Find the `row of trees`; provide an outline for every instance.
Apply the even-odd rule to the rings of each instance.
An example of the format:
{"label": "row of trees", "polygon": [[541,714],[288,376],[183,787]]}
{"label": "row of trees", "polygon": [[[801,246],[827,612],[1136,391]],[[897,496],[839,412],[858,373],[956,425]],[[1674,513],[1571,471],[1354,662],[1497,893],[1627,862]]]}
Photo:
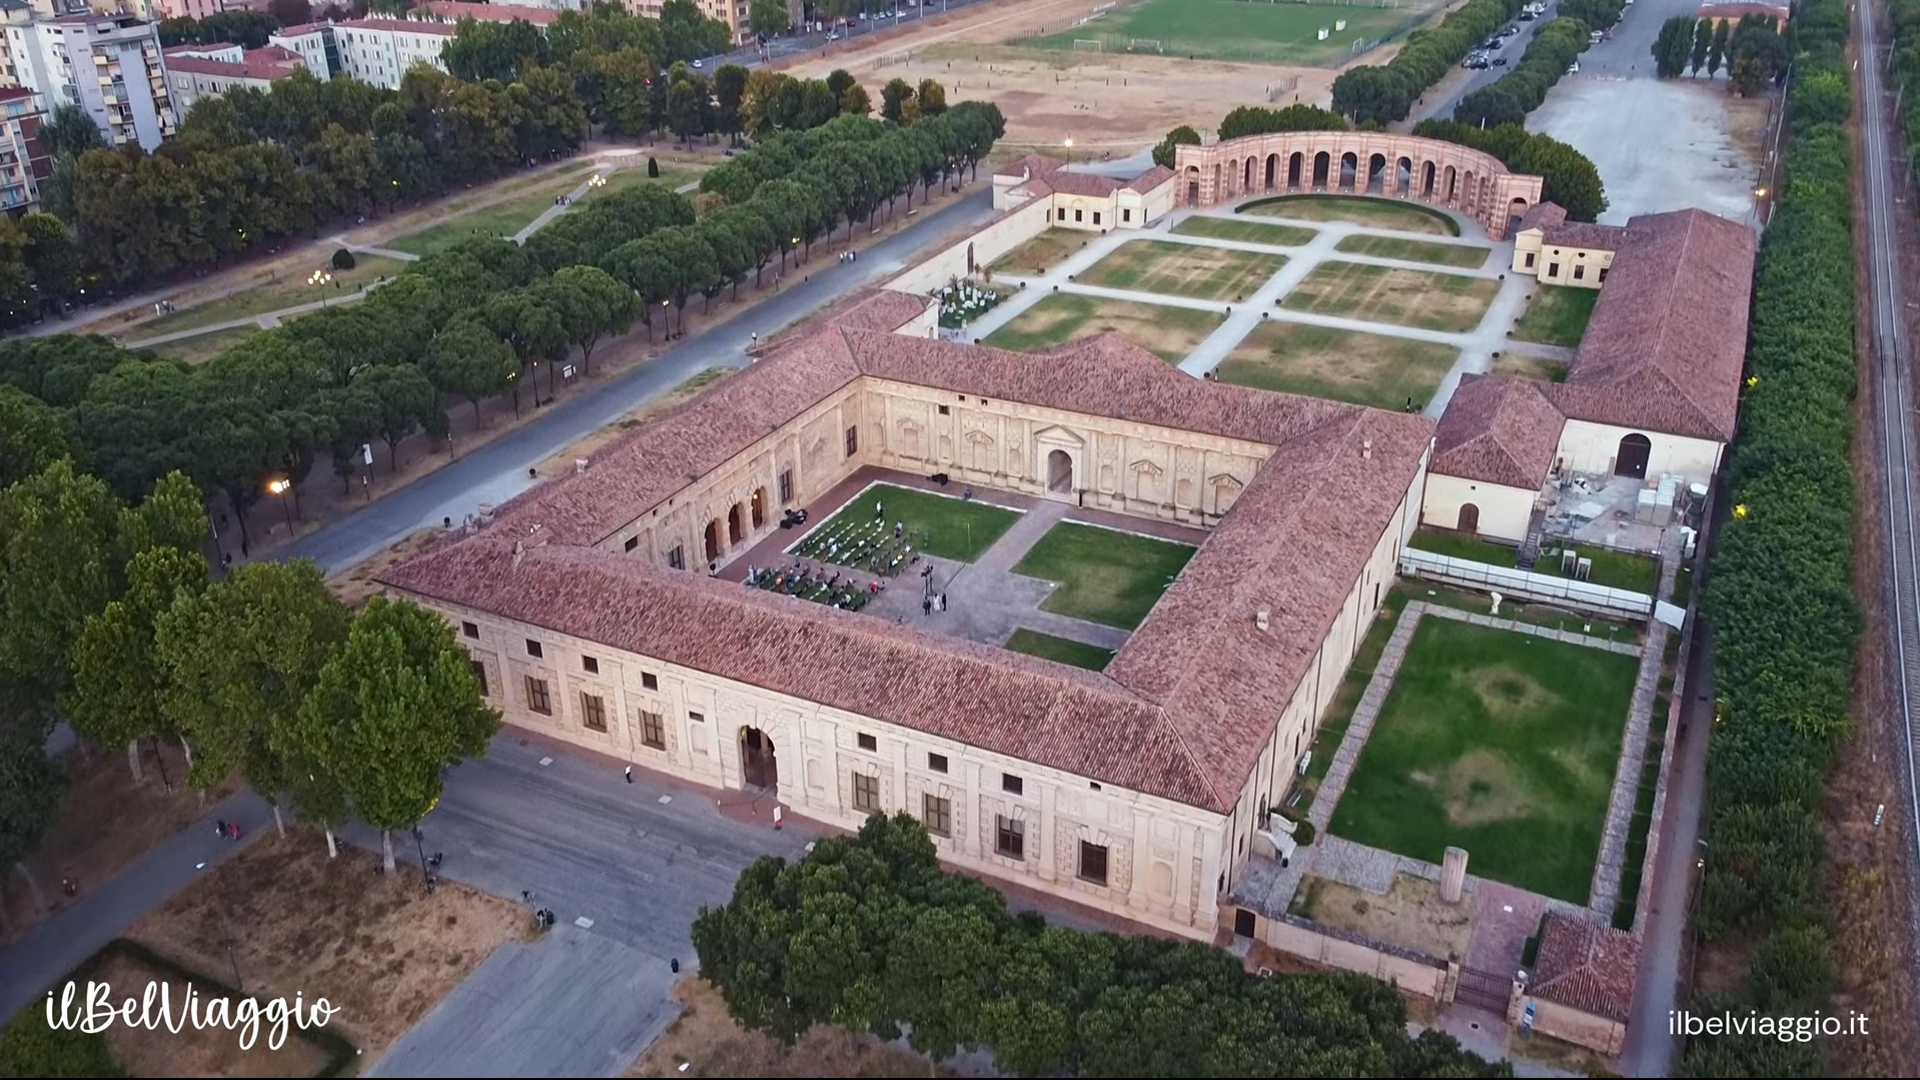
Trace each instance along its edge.
{"label": "row of trees", "polygon": [[1920,0],[1889,0],[1888,12],[1891,29],[1893,55],[1890,69],[1902,90],[1899,99],[1899,117],[1907,147],[1920,146]]}
{"label": "row of trees", "polygon": [[[1821,890],[1825,873],[1820,816],[1836,747],[1849,733],[1848,711],[1861,619],[1851,588],[1855,486],[1851,466],[1857,369],[1848,118],[1851,106],[1846,65],[1847,5],[1843,0],[1808,0],[1795,8],[1803,47],[1787,110],[1792,129],[1777,201],[1761,248],[1754,297],[1748,384],[1728,483],[1735,516],[1720,538],[1705,599],[1715,633],[1715,684],[1722,698],[1708,759],[1706,872],[1695,920],[1704,939],[1756,941],[1743,988],[1729,995],[1703,995],[1693,1008],[1782,1015],[1828,1012],[1836,968]],[[1800,1076],[1825,1074],[1815,1045],[1754,1038],[1698,1038],[1687,1045],[1682,1076]]]}
{"label": "row of trees", "polygon": [[[1548,93],[1590,45],[1590,23],[1566,13],[1578,0],[1561,0],[1561,13],[1535,34],[1519,63],[1495,81],[1465,96],[1455,107],[1452,119],[1473,126],[1523,123],[1527,115],[1544,102]],[[1613,5],[1616,19],[1621,0],[1585,0],[1585,6],[1600,4]]]}
{"label": "row of trees", "polygon": [[1353,67],[1334,80],[1332,87],[1332,108],[1357,123],[1372,121],[1383,124],[1405,120],[1417,100],[1486,39],[1513,19],[1527,0],[1470,0],[1434,28],[1415,31],[1387,64]]}
{"label": "row of trees", "polygon": [[1738,21],[1697,19],[1691,16],[1675,16],[1664,21],[1652,47],[1658,77],[1667,78],[1698,75],[1703,70],[1710,79],[1725,65],[1733,90],[1745,97],[1784,81],[1794,50],[1792,26],[1782,28],[1776,18],[1749,14]]}
{"label": "row of trees", "polygon": [[1515,122],[1484,129],[1459,122],[1433,119],[1421,122],[1412,129],[1413,134],[1452,142],[1486,152],[1501,161],[1512,172],[1543,177],[1543,200],[1552,201],[1564,208],[1572,221],[1594,221],[1608,206],[1602,180],[1590,159],[1571,146],[1540,133],[1529,132]]}
{"label": "row of trees", "polygon": [[[1346,119],[1338,113],[1313,105],[1297,104],[1276,109],[1260,106],[1239,106],[1224,117],[1218,129],[1218,138],[1223,141],[1254,135],[1302,131],[1345,131],[1349,129]],[[1204,139],[1192,126],[1182,125],[1173,129],[1151,150],[1154,163],[1169,168],[1174,167],[1178,147],[1182,145],[1201,145]]]}
{"label": "row of trees", "polygon": [[1205,944],[1049,927],[1038,915],[1011,916],[1004,895],[972,877],[945,873],[923,825],[903,814],[870,817],[857,836],[822,839],[799,864],[763,857],[743,873],[727,906],[703,910],[692,928],[703,976],[716,985],[739,1023],[790,1043],[818,1023],[893,1041],[904,1033],[913,1048],[939,1062],[967,1049],[988,1048],[1000,1073],[1022,1076],[1313,1076],[1490,1077],[1511,1075],[1510,1066],[1488,1064],[1439,1032],[1407,1035],[1405,1002],[1391,985],[1355,974],[1253,977],[1233,955]]}

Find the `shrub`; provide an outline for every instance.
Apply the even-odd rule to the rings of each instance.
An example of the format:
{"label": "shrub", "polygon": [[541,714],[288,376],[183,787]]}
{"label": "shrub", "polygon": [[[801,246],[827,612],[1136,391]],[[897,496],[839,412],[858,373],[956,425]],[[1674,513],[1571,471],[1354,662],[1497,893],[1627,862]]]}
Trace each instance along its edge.
{"label": "shrub", "polygon": [[1594,221],[1608,206],[1601,178],[1591,160],[1572,147],[1542,134],[1528,132],[1518,124],[1505,124],[1485,129],[1451,120],[1426,120],[1415,126],[1412,134],[1461,144],[1492,155],[1516,173],[1541,176],[1544,181],[1542,199],[1559,204],[1574,221]]}
{"label": "shrub", "polygon": [[355,256],[351,251],[345,248],[340,248],[333,253],[330,260],[331,268],[338,271],[344,271],[353,269],[357,263]]}
{"label": "shrub", "polygon": [[1364,65],[1350,70],[1335,79],[1332,88],[1332,109],[1360,123],[1369,120],[1392,122],[1406,119],[1414,102],[1480,43],[1517,15],[1525,0],[1471,0],[1449,15],[1435,28],[1413,32],[1397,53],[1385,65]]}
{"label": "shrub", "polygon": [[[1531,41],[1518,65],[1489,85],[1464,97],[1455,108],[1452,119],[1474,127],[1520,124],[1530,112],[1539,107],[1552,87],[1563,77],[1567,69],[1589,46],[1589,24],[1565,13],[1573,0],[1562,0],[1562,14],[1549,22]],[[1595,0],[1617,4],[1619,0]]]}
{"label": "shrub", "polygon": [[647,174],[649,178],[659,178],[660,172],[657,160],[652,156],[648,157]]}
{"label": "shrub", "polygon": [[0,1077],[80,1078],[85,1077],[114,1078],[126,1076],[125,1072],[112,1056],[102,1035],[70,1029],[53,1029],[47,1023],[45,1009],[37,1002],[20,1011],[0,1036]]}

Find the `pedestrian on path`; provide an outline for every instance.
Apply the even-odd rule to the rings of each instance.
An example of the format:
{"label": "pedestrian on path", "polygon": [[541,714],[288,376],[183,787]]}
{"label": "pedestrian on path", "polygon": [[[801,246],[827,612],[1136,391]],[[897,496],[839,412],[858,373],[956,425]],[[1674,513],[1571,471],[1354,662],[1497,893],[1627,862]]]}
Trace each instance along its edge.
{"label": "pedestrian on path", "polygon": [[626,784],[633,784],[632,769],[632,765],[627,765],[624,770],[624,777]]}

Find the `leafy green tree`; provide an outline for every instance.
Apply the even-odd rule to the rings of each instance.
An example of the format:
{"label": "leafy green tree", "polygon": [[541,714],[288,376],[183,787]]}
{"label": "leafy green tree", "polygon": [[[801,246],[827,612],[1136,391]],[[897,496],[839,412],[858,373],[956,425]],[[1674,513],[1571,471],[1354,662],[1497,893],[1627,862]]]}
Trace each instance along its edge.
{"label": "leafy green tree", "polygon": [[47,1022],[44,1008],[28,1007],[20,1010],[0,1035],[0,1077],[84,1078],[119,1078],[128,1075],[111,1054],[103,1035],[72,1028],[53,1028]]}
{"label": "leafy green tree", "polygon": [[580,347],[583,369],[591,374],[591,352],[604,334],[611,333],[618,335],[628,331],[637,315],[638,301],[633,291],[600,268],[593,266],[574,266],[557,271],[539,294],[557,315],[561,328],[571,342]]}
{"label": "leafy green tree", "polygon": [[[717,106],[717,118],[716,133],[727,135],[731,144],[737,145],[738,136],[742,129],[742,109],[749,77],[749,70],[739,64],[726,64],[717,69],[713,77],[713,88]],[[777,0],[760,0],[779,4],[784,19],[786,7]]]}
{"label": "leafy green tree", "polygon": [[472,84],[491,80],[506,83],[514,81],[526,65],[543,66],[551,62],[551,50],[544,31],[524,20],[516,19],[506,22],[481,22],[464,17],[459,23],[455,35],[442,47],[441,60],[455,78]]}
{"label": "leafy green tree", "polygon": [[411,365],[384,365],[372,368],[356,379],[355,385],[373,396],[378,405],[378,433],[389,447],[390,469],[397,473],[397,444],[421,428],[434,428],[444,416],[439,395],[431,382],[420,369]]}
{"label": "leafy green tree", "polygon": [[1786,42],[1765,20],[1749,17],[1743,19],[1733,32],[1728,45],[1728,68],[1730,81],[1735,92],[1745,96],[1751,96],[1761,92],[1783,73],[1790,58]]}
{"label": "leafy green tree", "polygon": [[1702,18],[1697,20],[1691,46],[1689,74],[1697,74],[1706,64],[1714,34],[1714,26],[1711,20]]}
{"label": "leafy green tree", "polygon": [[457,394],[467,399],[473,408],[477,428],[481,423],[480,402],[511,389],[518,376],[519,365],[511,347],[486,327],[465,318],[447,326],[436,336],[422,367],[435,388],[444,393]]}
{"label": "leafy green tree", "polygon": [[1656,75],[1661,78],[1674,78],[1685,72],[1695,30],[1696,20],[1694,16],[1678,15],[1669,18],[1663,22],[1652,48],[1652,54],[1656,63]]}
{"label": "leafy green tree", "polygon": [[839,99],[840,115],[868,116],[872,110],[871,100],[866,90],[860,85],[856,83],[847,88]]}
{"label": "leafy green tree", "polygon": [[130,766],[138,780],[138,739],[179,735],[178,725],[162,704],[168,690],[167,671],[156,648],[155,629],[161,615],[182,595],[191,596],[205,587],[208,569],[202,556],[162,545],[137,554],[127,566],[128,586],[125,594],[85,621],[73,649],[73,690],[62,699],[63,711],[79,733],[99,745],[128,745]]}
{"label": "leafy green tree", "polygon": [[49,157],[71,156],[77,158],[92,150],[106,148],[106,143],[97,126],[83,107],[76,104],[62,104],[54,107],[39,128],[38,141]]}
{"label": "leafy green tree", "polygon": [[[511,347],[519,362],[521,373],[532,372],[536,380],[533,386],[537,399],[538,393],[536,364],[554,359],[566,345],[567,335],[558,313],[531,290],[517,290],[492,297],[480,313],[480,320]],[[519,407],[518,390],[519,383],[517,379],[513,385],[516,415]]]}
{"label": "leafy green tree", "polygon": [[40,472],[57,460],[73,456],[77,448],[68,436],[61,413],[14,386],[0,383],[0,490]]}
{"label": "leafy green tree", "polygon": [[764,36],[774,36],[788,33],[790,28],[790,13],[785,0],[750,0],[748,12],[748,21],[751,28],[756,34]]}
{"label": "leafy green tree", "polygon": [[121,507],[104,483],[79,472],[65,458],[0,492],[0,641],[0,685],[10,711],[20,717],[36,717],[50,725],[57,699],[73,690],[73,647],[88,620],[105,609],[117,592],[120,569],[116,557]]}
{"label": "leafy green tree", "polygon": [[18,224],[24,239],[23,261],[40,303],[61,311],[76,296],[80,270],[79,254],[70,231],[64,222],[50,213],[40,212],[24,215]]}
{"label": "leafy green tree", "polygon": [[1189,125],[1181,125],[1171,130],[1163,140],[1152,149],[1152,159],[1155,164],[1170,169],[1174,167],[1178,147],[1184,145],[1200,146],[1203,140],[1200,134]]}
{"label": "leafy green tree", "polygon": [[[0,717],[0,868],[17,867],[38,895],[39,888],[25,860],[36,851],[56,821],[66,787],[66,773],[46,755],[46,725],[25,717]],[[11,930],[4,910],[0,910],[0,929]],[[25,1073],[10,1073],[0,1064],[0,1075],[37,1075]]]}
{"label": "leafy green tree", "polygon": [[664,40],[664,50],[659,59],[669,64],[703,58],[725,52],[729,45],[731,35],[726,23],[704,16],[691,0],[665,0],[660,9],[658,24]]}
{"label": "leafy green tree", "polygon": [[375,597],[354,621],[345,643],[325,665],[301,710],[297,740],[346,794],[355,814],[382,833],[384,870],[395,870],[391,830],[417,823],[441,796],[443,770],[465,759],[483,755],[500,724],[500,715],[484,703],[467,654],[455,639],[452,628],[442,617],[408,602]]}
{"label": "leafy green tree", "polygon": [[[1348,124],[1340,114],[1313,105],[1297,104],[1277,109],[1255,106],[1240,106],[1228,113],[1219,126],[1218,135],[1222,141],[1258,134],[1301,131],[1348,131]],[[1191,131],[1191,128],[1176,128],[1175,131]]]}
{"label": "leafy green tree", "polygon": [[1706,69],[1710,78],[1717,74],[1726,55],[1731,33],[1731,22],[1727,20],[1720,20],[1714,26],[1708,49]]}
{"label": "leafy green tree", "polygon": [[946,112],[948,107],[944,87],[933,78],[922,79],[917,87],[914,99],[918,107],[918,115],[923,118],[930,118]]}
{"label": "leafy green tree", "polygon": [[907,121],[902,111],[905,104],[913,99],[915,94],[914,87],[903,78],[895,77],[882,87],[882,119],[899,124]]}

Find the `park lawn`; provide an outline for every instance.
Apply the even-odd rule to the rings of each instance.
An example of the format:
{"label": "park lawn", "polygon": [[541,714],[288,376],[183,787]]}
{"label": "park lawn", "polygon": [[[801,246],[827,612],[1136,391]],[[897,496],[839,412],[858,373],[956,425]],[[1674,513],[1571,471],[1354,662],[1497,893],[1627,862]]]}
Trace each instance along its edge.
{"label": "park lawn", "polygon": [[1225,316],[1214,312],[1065,293],[1048,295],[987,337],[984,344],[1009,350],[1035,352],[1076,339],[1106,332],[1117,332],[1171,364],[1178,364],[1225,321]]}
{"label": "park lawn", "polygon": [[[563,182],[544,185],[535,191],[463,214],[417,232],[393,240],[382,246],[421,256],[437,253],[476,236],[511,238],[556,204],[555,197],[574,191],[584,180],[578,176],[567,176]],[[699,178],[698,170],[662,168],[659,179],[647,178],[644,163],[606,174],[607,182],[602,187],[588,189],[573,205],[578,206],[591,198],[649,183],[677,186]]]}
{"label": "park lawn", "polygon": [[1587,902],[1638,665],[1638,658],[1432,616],[1421,620],[1331,823],[1332,833],[1353,841],[1437,864],[1449,845],[1466,849],[1474,874],[1578,904]]}
{"label": "park lawn", "polygon": [[[1577,552],[1578,556],[1592,560],[1588,581],[1596,585],[1652,595],[1657,585],[1659,565],[1656,559],[1648,555],[1581,545],[1576,542],[1563,545]],[[1534,571],[1560,577],[1561,561],[1556,549],[1544,550]]]}
{"label": "park lawn", "polygon": [[[1016,511],[966,499],[885,484],[875,484],[856,496],[825,522],[787,550],[803,558],[839,562],[824,555],[828,545],[837,541],[843,548],[864,541],[890,540],[897,524],[920,553],[935,557],[971,563],[990,548],[1020,517]],[[876,503],[885,511],[876,517]]]}
{"label": "park lawn", "polygon": [[[1330,64],[1352,58],[1356,41],[1385,39],[1418,21],[1431,4],[1410,4],[1406,9],[1348,6],[1314,8],[1305,5],[1244,3],[1239,0],[1148,0],[1106,13],[1096,21],[1055,34],[1018,42],[1027,47],[1076,50],[1076,41],[1100,41],[1103,51],[1155,54],[1237,62],[1300,65]],[[1318,40],[1319,29],[1329,30],[1328,40]],[[1344,30],[1333,30],[1336,20],[1345,22]]]}
{"label": "park lawn", "polygon": [[1499,282],[1483,278],[1340,261],[1328,261],[1320,264],[1282,300],[1282,306],[1290,310],[1363,319],[1450,333],[1466,333],[1478,326],[1499,289]]}
{"label": "park lawn", "polygon": [[1599,298],[1600,290],[1552,285],[1540,287],[1529,302],[1527,308],[1509,335],[1518,340],[1551,345],[1572,347],[1579,344]]}
{"label": "park lawn", "polygon": [[1390,230],[1437,235],[1459,236],[1459,226],[1455,220],[1442,212],[1403,200],[1352,195],[1312,195],[1283,196],[1250,202],[1240,207],[1237,212],[1302,221],[1341,221]]}
{"label": "park lawn", "polygon": [[330,287],[309,284],[306,272],[298,272],[141,324],[137,331],[142,339],[258,316],[301,304],[350,296],[362,288],[398,274],[407,265],[402,261],[375,255],[355,254],[356,265],[350,270],[326,269],[334,281]]}
{"label": "park lawn", "polygon": [[149,347],[151,351],[163,357],[180,360],[190,363],[201,363],[211,359],[262,331],[256,326],[243,326],[209,332]]}
{"label": "park lawn", "polygon": [[1036,276],[1043,274],[1080,250],[1099,234],[1054,227],[1047,229],[994,261],[988,267],[990,272],[1020,276],[1030,274]]}
{"label": "park lawn", "polygon": [[1341,252],[1471,269],[1478,269],[1486,263],[1490,250],[1484,247],[1366,234],[1357,234],[1342,239],[1336,247]]}
{"label": "park lawn", "polygon": [[1058,586],[1040,605],[1042,610],[1131,630],[1138,626],[1197,549],[1192,546],[1089,525],[1066,522],[1053,526],[1015,567],[1013,572],[1054,582]]}
{"label": "park lawn", "polygon": [[1113,650],[1018,627],[1002,646],[1008,650],[1075,667],[1096,671],[1104,670],[1115,654]]}
{"label": "park lawn", "polygon": [[1231,351],[1217,371],[1218,381],[1267,390],[1308,395],[1391,410],[1402,410],[1410,398],[1418,407],[1427,403],[1459,356],[1457,349],[1433,343],[1282,321],[1262,322]]}
{"label": "park lawn", "polygon": [[1419,528],[1413,533],[1408,546],[1414,549],[1451,558],[1467,560],[1512,570],[1517,565],[1518,551],[1515,547],[1499,544],[1459,532],[1424,528]]}
{"label": "park lawn", "polygon": [[1282,255],[1192,245],[1163,240],[1137,240],[1124,243],[1094,265],[1073,278],[1077,283],[1200,299],[1234,301],[1253,293],[1287,263]]}
{"label": "park lawn", "polygon": [[1304,227],[1200,215],[1187,217],[1170,231],[1178,235],[1190,235],[1283,247],[1298,247],[1310,243],[1317,235],[1317,231]]}

